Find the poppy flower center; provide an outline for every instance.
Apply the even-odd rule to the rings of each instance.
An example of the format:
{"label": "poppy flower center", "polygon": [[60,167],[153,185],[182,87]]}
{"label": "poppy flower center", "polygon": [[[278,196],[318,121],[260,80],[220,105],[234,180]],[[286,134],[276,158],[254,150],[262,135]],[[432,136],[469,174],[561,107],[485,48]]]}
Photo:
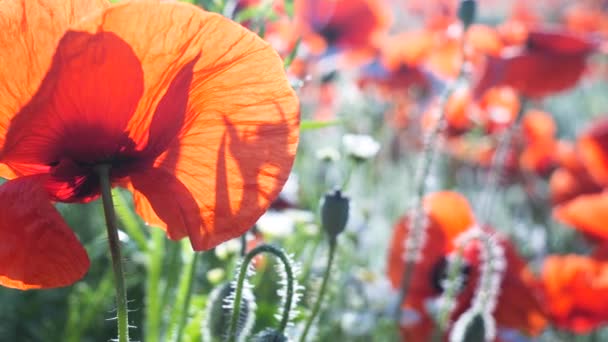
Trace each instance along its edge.
{"label": "poppy flower center", "polygon": [[46,183],[46,187],[53,200],[63,202],[88,202],[95,199],[99,196],[100,186],[96,168],[100,165],[109,165],[112,183],[117,181],[135,171],[141,169],[147,165],[142,152],[135,150],[133,142],[129,139],[124,139],[113,152],[106,146],[94,142],[90,144],[81,144],[89,146],[71,146],[71,148],[60,149],[63,153],[59,154],[48,164],[50,176]]}
{"label": "poppy flower center", "polygon": [[[448,263],[446,257],[442,257],[432,268],[431,277],[430,281],[433,288],[437,293],[441,293],[445,290],[444,286],[444,282],[448,277],[449,268]],[[465,262],[465,264],[461,266],[459,272],[459,276],[463,279],[462,286],[459,291],[463,288],[467,286],[471,273],[471,266]]]}

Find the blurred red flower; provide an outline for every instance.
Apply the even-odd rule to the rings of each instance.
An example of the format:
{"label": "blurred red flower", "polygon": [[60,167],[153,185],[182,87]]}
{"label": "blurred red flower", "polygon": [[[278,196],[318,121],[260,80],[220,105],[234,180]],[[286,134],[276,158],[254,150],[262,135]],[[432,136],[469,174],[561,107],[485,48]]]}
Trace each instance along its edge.
{"label": "blurred red flower", "polygon": [[608,259],[575,255],[553,255],[546,258],[543,265],[541,278],[544,297],[544,306],[552,323],[559,328],[566,329],[576,333],[588,333],[608,323]]}
{"label": "blurred red flower", "polygon": [[[499,85],[508,85],[513,87],[524,96],[532,98],[538,98],[571,88],[578,82],[585,70],[587,57],[596,49],[597,45],[588,38],[570,32],[533,29],[528,32],[525,40],[521,45],[507,47],[497,56],[488,56],[484,68],[480,71],[475,84],[475,96],[480,96],[489,88]],[[555,70],[561,71],[557,74]]]}
{"label": "blurred red flower", "polygon": [[[403,304],[404,308],[416,310],[419,319],[412,322],[404,322],[401,330],[404,341],[429,341],[433,331],[433,321],[426,308],[429,301],[438,298],[442,291],[441,282],[446,273],[446,258],[450,252],[454,250],[453,239],[475,224],[473,213],[466,199],[458,193],[445,191],[428,195],[425,199],[424,206],[428,220],[426,241],[421,259],[414,269],[406,300]],[[517,329],[532,335],[539,333],[544,327],[546,322],[541,308],[531,287],[534,281],[533,276],[515,250],[506,239],[499,239],[505,251],[507,266],[503,278],[497,307],[494,313],[499,326]],[[466,280],[464,287],[457,299],[458,303],[453,318],[457,317],[469,307],[479,275],[479,246],[475,242],[466,246],[463,256],[468,264],[462,270]],[[409,218],[405,217],[398,222],[393,233],[388,262],[388,275],[394,287],[399,287],[404,267],[404,242],[409,232]]]}

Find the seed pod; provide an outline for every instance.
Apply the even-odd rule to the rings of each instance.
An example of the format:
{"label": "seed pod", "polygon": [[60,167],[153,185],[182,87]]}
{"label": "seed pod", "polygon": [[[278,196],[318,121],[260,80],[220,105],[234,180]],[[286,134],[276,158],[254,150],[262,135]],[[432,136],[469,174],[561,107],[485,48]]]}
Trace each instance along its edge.
{"label": "seed pod", "polygon": [[327,193],[322,200],[321,209],[321,223],[323,228],[332,240],[336,239],[338,235],[344,231],[348,219],[349,211],[349,198],[343,196],[340,190],[336,190],[333,192]]}
{"label": "seed pod", "polygon": [[476,0],[461,0],[460,5],[458,11],[458,17],[462,22],[464,26],[465,30],[474,22],[476,14]]}

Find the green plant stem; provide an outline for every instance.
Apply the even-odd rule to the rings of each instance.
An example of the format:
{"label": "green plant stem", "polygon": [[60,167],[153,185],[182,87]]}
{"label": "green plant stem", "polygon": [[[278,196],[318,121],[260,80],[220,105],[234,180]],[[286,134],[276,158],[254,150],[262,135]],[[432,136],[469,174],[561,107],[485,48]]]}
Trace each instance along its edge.
{"label": "green plant stem", "polygon": [[117,306],[118,338],[118,342],[129,342],[128,327],[128,314],[126,288],[118,233],[117,220],[112,197],[112,190],[110,178],[110,166],[105,164],[97,166],[96,170],[99,177],[101,194],[106,222],[107,232],[115,281],[116,298]]}
{"label": "green plant stem", "polygon": [[153,229],[151,232],[151,247],[148,251],[147,256],[146,302],[146,318],[145,333],[146,341],[151,342],[159,342],[161,331],[161,326],[162,306],[160,292],[161,278],[162,268],[165,251],[164,234],[160,229]]}
{"label": "green plant stem", "polygon": [[317,299],[313,307],[313,309],[307,321],[303,332],[299,340],[300,342],[304,342],[315,319],[320,310],[327,287],[330,275],[335,253],[337,242],[335,238],[329,239],[329,254],[326,267],[321,286]]}
{"label": "green plant stem", "polygon": [[262,253],[270,253],[279,259],[283,264],[287,277],[287,285],[286,296],[281,320],[279,326],[278,332],[284,332],[289,320],[289,315],[292,309],[291,307],[295,290],[295,280],[292,266],[289,259],[282,250],[272,246],[264,244],[256,247],[245,255],[239,270],[235,292],[234,304],[229,328],[228,341],[233,342],[237,340],[237,331],[238,319],[240,315],[240,309],[243,293],[243,288],[245,280],[247,276],[247,270],[252,260],[258,255]]}
{"label": "green plant stem", "polygon": [[113,189],[113,198],[115,202],[115,208],[118,218],[129,237],[133,239],[140,251],[145,252],[148,250],[148,243],[147,238],[137,217],[133,210],[129,206],[122,192],[118,189]]}
{"label": "green plant stem", "polygon": [[179,298],[182,305],[180,312],[180,316],[178,322],[177,331],[175,339],[176,342],[180,342],[182,339],[183,331],[188,317],[192,295],[193,282],[195,277],[197,263],[199,258],[199,253],[194,252],[191,261],[187,266],[187,275],[184,281],[184,287],[180,286],[180,294]]}
{"label": "green plant stem", "polygon": [[[438,147],[437,140],[440,133],[445,125],[445,107],[449,98],[457,88],[464,73],[461,71],[459,78],[455,81],[449,84],[442,93],[439,101],[440,115],[437,122],[433,127],[431,131],[424,139],[424,147],[420,164],[417,170],[413,208],[415,216],[423,213],[423,199],[427,191],[426,182],[431,170],[431,167],[436,156]],[[416,266],[417,265],[409,259],[407,259],[403,271],[402,279],[399,290],[398,299],[394,311],[395,320],[399,322],[401,315],[401,305],[407,297],[410,282]],[[410,232],[416,232],[424,228],[419,225],[425,221],[415,217],[411,221],[411,227]]]}
{"label": "green plant stem", "polygon": [[198,253],[192,251],[188,242],[184,241],[179,244],[181,247],[181,253],[186,256],[187,261],[184,263],[180,278],[176,295],[172,309],[169,317],[169,321],[167,329],[166,340],[170,339],[174,340],[179,337],[181,333],[179,330],[183,327],[182,322],[187,319],[189,311],[190,300],[192,293],[192,287],[196,270],[196,266],[198,259]]}

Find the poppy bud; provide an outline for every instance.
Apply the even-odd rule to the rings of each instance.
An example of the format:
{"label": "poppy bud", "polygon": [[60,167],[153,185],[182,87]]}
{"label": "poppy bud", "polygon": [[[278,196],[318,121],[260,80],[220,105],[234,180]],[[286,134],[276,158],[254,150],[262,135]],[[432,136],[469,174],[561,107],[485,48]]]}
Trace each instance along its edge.
{"label": "poppy bud", "polygon": [[[229,283],[225,283],[215,288],[211,293],[208,300],[205,316],[205,320],[202,326],[202,332],[205,341],[218,342],[225,340],[227,331],[231,321],[234,296],[234,282]],[[255,320],[255,303],[251,294],[249,294],[250,290],[246,290],[243,296],[240,311],[240,316],[238,320],[237,332],[237,336],[247,336],[252,327]]]}
{"label": "poppy bud", "polygon": [[273,329],[269,328],[268,328],[255,335],[253,339],[254,342],[287,342],[288,338],[282,333]]}
{"label": "poppy bud", "polygon": [[322,200],[321,209],[321,224],[324,229],[332,240],[335,240],[338,235],[344,231],[348,219],[349,211],[349,198],[342,195],[341,191],[338,189],[333,192],[327,193]]}
{"label": "poppy bud", "polygon": [[465,30],[474,22],[476,14],[476,0],[461,0],[460,5],[458,11],[458,17],[462,22],[464,26]]}
{"label": "poppy bud", "polygon": [[495,323],[493,317],[489,314],[482,311],[474,310],[469,310],[462,314],[455,323],[449,338],[449,342],[478,342],[493,341],[495,338]]}

